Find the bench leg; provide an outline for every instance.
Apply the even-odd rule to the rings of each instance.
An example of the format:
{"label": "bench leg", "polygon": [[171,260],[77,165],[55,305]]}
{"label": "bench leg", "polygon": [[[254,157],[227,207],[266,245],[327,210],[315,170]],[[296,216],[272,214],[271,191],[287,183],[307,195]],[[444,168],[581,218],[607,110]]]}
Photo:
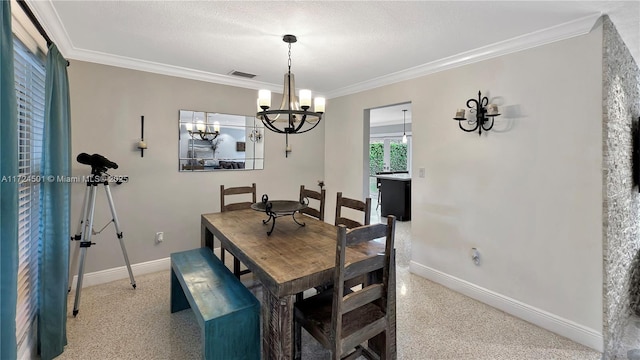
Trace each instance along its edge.
{"label": "bench leg", "polygon": [[177,312],[185,309],[190,308],[190,306],[186,297],[183,289],[172,267],[171,272],[171,313]]}
{"label": "bench leg", "polygon": [[206,360],[230,360],[234,359],[253,360],[260,360],[260,306],[257,301],[254,306],[248,307],[240,311],[218,318],[206,321],[202,330],[203,358]]}

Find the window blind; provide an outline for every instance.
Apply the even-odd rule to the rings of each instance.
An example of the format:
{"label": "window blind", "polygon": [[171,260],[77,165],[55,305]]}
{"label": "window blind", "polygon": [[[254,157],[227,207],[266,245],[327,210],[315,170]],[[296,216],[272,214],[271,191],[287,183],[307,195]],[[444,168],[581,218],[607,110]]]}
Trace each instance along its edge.
{"label": "window blind", "polygon": [[30,358],[34,347],[36,317],[38,308],[38,276],[40,232],[40,183],[43,130],[44,121],[45,73],[44,60],[33,54],[19,39],[14,38],[14,64],[18,119],[18,137],[19,175],[15,180],[19,182],[19,197],[18,238],[19,246],[18,293],[16,319],[16,336],[18,343],[18,359]]}

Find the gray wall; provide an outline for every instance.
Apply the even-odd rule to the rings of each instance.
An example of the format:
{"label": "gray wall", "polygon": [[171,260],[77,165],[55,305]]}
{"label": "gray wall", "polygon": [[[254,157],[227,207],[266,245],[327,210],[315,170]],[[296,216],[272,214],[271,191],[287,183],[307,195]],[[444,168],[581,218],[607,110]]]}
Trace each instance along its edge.
{"label": "gray wall", "polygon": [[[604,325],[605,359],[613,359],[620,350],[620,342],[630,311],[630,299],[637,298],[640,291],[640,284],[635,283],[635,288],[630,288],[631,277],[640,246],[640,230],[639,215],[640,197],[637,186],[633,181],[633,137],[632,129],[638,126],[637,120],[640,115],[640,70],[608,17],[603,17],[603,24],[603,155],[604,159],[603,176],[605,198],[603,205],[603,235],[604,297]],[[626,354],[622,353],[619,358],[626,358]]]}
{"label": "gray wall", "polygon": [[[309,133],[289,137],[294,151],[285,159],[285,137],[267,131],[264,135],[265,153],[264,170],[201,172],[178,172],[178,113],[181,108],[249,116],[254,115],[257,91],[72,60],[69,72],[71,99],[73,175],[87,175],[91,169],[74,161],[79,152],[98,153],[118,163],[120,168],[110,173],[130,176],[129,184],[113,185],[111,189],[131,263],[137,264],[168,257],[170,253],[200,246],[200,214],[219,211],[219,185],[234,186],[257,184],[258,197],[267,192],[271,198],[297,199],[300,185],[315,189],[318,180],[323,179],[324,161],[324,120],[318,127]],[[120,267],[125,263],[112,225],[94,238],[97,245],[89,248],[85,273]],[[72,228],[75,232],[85,188],[84,184],[72,184]],[[110,217],[104,192],[101,188],[97,198],[95,221],[97,230],[109,221]],[[140,138],[140,115],[145,115],[145,140],[149,146],[142,158],[134,146]],[[155,232],[164,231],[165,241],[158,245],[154,243]]]}
{"label": "gray wall", "polygon": [[[412,252],[411,271],[451,287],[595,348],[602,349],[602,187],[602,44],[602,28],[598,27],[588,34],[426,76],[331,100],[326,112],[336,121],[326,123],[325,174],[327,182],[350,196],[362,196],[365,142],[365,110],[392,104],[411,102],[413,143],[412,182]],[[501,106],[501,114],[493,129],[482,136],[461,131],[452,119],[455,112],[479,91]],[[478,248],[483,258],[482,266],[475,266],[470,255],[471,247]],[[329,190],[327,208],[333,208],[336,194]],[[426,178],[418,177],[420,167],[425,169]]]}

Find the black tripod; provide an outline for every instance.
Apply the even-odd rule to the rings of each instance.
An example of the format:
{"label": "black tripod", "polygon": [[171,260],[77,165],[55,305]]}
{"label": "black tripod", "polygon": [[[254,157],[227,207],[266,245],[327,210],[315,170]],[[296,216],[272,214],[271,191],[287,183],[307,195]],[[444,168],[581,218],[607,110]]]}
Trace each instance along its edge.
{"label": "black tripod", "polygon": [[[98,234],[108,226],[110,222],[97,232],[93,231],[93,222],[94,216],[96,195],[99,183],[105,186],[104,187],[116,232],[123,254],[125,262],[129,275],[131,285],[135,289],[136,285],[127,254],[113,200],[109,186],[108,175],[106,172],[107,168],[118,168],[116,164],[97,154],[90,155],[83,153],[76,158],[80,163],[92,166],[91,176],[86,180],[86,188],[81,215],[76,234],[70,240],[79,242],[75,249],[71,264],[71,268],[76,266],[78,254],[78,250],[80,250],[80,262],[78,270],[75,299],[73,313],[74,317],[78,314],[84,270],[85,255],[88,248],[96,244],[91,242],[91,235]],[[71,286],[73,274],[70,271],[69,278],[69,291],[71,290]]]}

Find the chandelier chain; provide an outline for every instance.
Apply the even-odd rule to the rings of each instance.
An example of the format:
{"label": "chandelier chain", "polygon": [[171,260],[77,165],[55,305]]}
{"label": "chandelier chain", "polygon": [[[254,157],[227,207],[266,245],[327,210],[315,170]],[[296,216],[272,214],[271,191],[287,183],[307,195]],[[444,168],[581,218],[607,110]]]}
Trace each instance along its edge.
{"label": "chandelier chain", "polygon": [[289,43],[288,46],[288,70],[290,74],[291,64],[291,43]]}

